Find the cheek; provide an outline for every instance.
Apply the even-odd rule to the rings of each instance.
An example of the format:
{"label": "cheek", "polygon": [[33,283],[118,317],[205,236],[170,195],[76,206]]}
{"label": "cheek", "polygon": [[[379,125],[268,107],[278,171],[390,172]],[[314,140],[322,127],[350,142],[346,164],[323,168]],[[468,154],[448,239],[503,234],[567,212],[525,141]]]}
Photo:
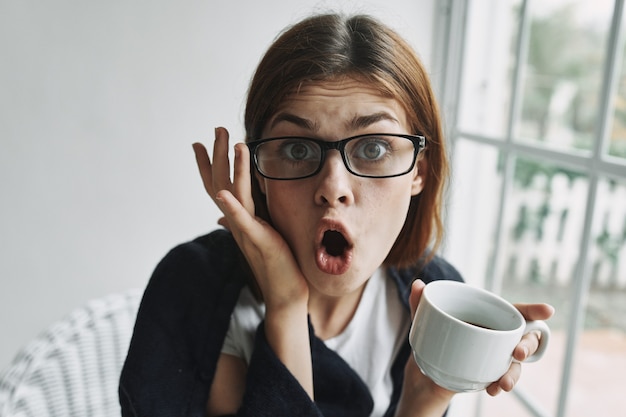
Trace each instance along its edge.
{"label": "cheek", "polygon": [[368,207],[371,212],[371,222],[399,234],[400,230],[404,224],[412,197],[411,186],[403,182],[400,184],[390,184],[385,186],[379,187],[375,190],[370,190],[363,195],[368,200],[364,207]]}
{"label": "cheek", "polygon": [[272,223],[279,233],[285,237],[287,237],[288,232],[294,228],[289,226],[300,222],[299,217],[304,215],[305,197],[303,187],[293,187],[290,182],[276,182],[267,185],[265,189],[266,203]]}

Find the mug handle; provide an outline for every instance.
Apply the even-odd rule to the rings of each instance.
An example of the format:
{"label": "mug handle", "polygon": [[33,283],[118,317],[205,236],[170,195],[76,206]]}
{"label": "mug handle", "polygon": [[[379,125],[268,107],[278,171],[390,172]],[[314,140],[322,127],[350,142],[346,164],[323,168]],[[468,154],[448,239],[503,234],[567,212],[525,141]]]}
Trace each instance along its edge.
{"label": "mug handle", "polygon": [[524,362],[534,362],[540,359],[546,351],[550,337],[551,332],[548,326],[544,321],[540,320],[533,321],[526,321],[526,326],[524,331],[524,335],[533,332],[539,332],[540,334],[539,346],[535,353],[529,356]]}

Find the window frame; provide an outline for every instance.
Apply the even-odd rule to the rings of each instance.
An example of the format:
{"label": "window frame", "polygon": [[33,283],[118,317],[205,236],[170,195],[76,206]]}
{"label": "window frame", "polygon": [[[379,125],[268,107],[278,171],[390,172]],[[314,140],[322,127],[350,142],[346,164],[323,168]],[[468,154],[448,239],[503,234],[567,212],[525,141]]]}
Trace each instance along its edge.
{"label": "window frame", "polygon": [[[573,168],[588,175],[589,183],[582,234],[579,244],[579,257],[572,281],[571,295],[572,306],[566,327],[566,343],[557,408],[554,413],[548,413],[527,393],[517,386],[513,393],[532,415],[565,417],[570,388],[572,369],[578,341],[584,323],[587,296],[590,290],[592,272],[590,252],[594,234],[598,225],[594,224],[598,184],[604,178],[626,181],[626,161],[608,155],[607,149],[610,138],[613,115],[613,99],[617,94],[622,58],[624,23],[624,0],[615,0],[610,30],[608,36],[600,95],[599,122],[594,136],[596,140],[590,152],[577,152],[535,145],[514,140],[514,122],[521,107],[521,94],[522,68],[519,64],[525,62],[528,45],[530,0],[521,0],[519,30],[515,47],[515,65],[511,86],[511,100],[505,136],[497,138],[462,131],[458,127],[458,119],[465,48],[464,41],[467,29],[468,11],[472,0],[445,0],[436,4],[435,15],[432,73],[434,86],[445,120],[444,130],[450,146],[450,155],[453,160],[455,145],[459,138],[492,147],[503,154],[503,175],[497,211],[495,241],[491,259],[495,260],[488,268],[485,287],[497,293],[501,290],[502,278],[495,275],[501,261],[500,250],[504,236],[503,223],[508,203],[507,197],[512,186],[514,158],[519,157],[535,159]],[[446,254],[444,241],[442,254]]]}

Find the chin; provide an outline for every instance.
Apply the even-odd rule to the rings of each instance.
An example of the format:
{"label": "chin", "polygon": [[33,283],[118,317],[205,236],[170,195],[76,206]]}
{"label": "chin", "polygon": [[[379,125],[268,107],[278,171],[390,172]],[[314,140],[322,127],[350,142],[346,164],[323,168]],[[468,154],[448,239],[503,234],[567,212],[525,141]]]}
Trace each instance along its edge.
{"label": "chin", "polygon": [[324,295],[332,297],[339,297],[350,294],[360,289],[367,281],[371,275],[356,274],[354,271],[350,270],[343,274],[338,275],[334,274],[327,274],[317,270],[317,272],[310,277],[306,276],[310,286],[314,287],[317,292]]}

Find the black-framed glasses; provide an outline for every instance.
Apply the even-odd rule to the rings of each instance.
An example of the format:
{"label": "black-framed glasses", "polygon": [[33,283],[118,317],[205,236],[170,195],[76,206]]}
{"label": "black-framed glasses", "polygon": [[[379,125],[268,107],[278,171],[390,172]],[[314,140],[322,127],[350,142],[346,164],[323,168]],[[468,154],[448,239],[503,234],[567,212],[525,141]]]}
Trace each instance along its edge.
{"label": "black-framed glasses", "polygon": [[307,178],[316,175],[322,169],[328,150],[339,150],[345,166],[349,172],[357,176],[371,178],[385,178],[399,176],[406,174],[412,170],[419,153],[425,146],[425,137],[417,135],[397,134],[365,134],[351,137],[337,141],[327,141],[304,137],[278,137],[259,140],[247,143],[251,153],[253,162],[258,172],[265,178],[277,180],[291,180]]}

